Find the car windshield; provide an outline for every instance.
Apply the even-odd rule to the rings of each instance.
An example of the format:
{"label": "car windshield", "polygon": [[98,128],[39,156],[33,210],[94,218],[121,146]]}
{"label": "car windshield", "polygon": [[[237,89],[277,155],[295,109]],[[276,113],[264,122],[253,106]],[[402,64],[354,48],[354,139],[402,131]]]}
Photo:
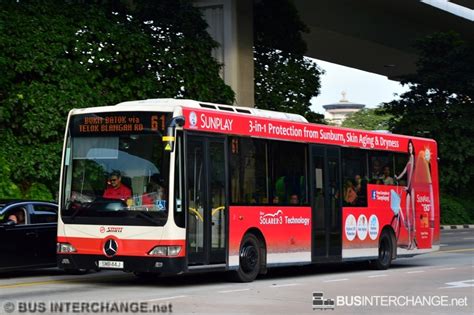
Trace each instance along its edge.
{"label": "car windshield", "polygon": [[[158,224],[166,219],[168,207],[167,193],[169,189],[169,155],[164,149],[162,138],[166,118],[164,114],[150,113],[122,113],[111,115],[82,115],[72,118],[65,156],[65,173],[63,186],[62,211],[63,220],[81,223],[97,223],[98,218],[104,219],[99,223],[134,225]],[[164,117],[162,126],[151,125],[160,117]],[[147,121],[150,125],[147,129]],[[89,220],[95,218],[94,222]]]}

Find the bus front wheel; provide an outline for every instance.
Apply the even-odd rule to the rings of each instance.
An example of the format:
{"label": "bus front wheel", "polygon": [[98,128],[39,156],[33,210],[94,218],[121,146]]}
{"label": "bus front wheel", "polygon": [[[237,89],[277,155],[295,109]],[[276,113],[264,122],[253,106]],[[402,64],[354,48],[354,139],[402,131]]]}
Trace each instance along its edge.
{"label": "bus front wheel", "polygon": [[251,282],[256,278],[260,271],[261,259],[260,243],[257,237],[253,234],[246,234],[243,238],[239,254],[239,266],[238,270],[234,272],[234,279],[240,282]]}
{"label": "bus front wheel", "polygon": [[386,230],[382,232],[379,242],[379,246],[378,257],[376,261],[375,262],[376,269],[381,270],[385,270],[389,268],[391,264],[393,256],[392,257],[393,250],[393,246],[394,246],[391,235],[388,230]]}

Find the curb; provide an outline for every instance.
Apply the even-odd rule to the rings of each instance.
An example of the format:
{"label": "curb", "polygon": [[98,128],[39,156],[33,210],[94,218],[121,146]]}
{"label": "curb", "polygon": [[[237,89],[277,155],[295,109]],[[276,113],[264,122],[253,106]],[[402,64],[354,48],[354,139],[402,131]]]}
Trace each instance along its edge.
{"label": "curb", "polygon": [[442,230],[446,230],[463,229],[474,229],[474,225],[469,224],[465,224],[463,225],[443,225],[440,227]]}

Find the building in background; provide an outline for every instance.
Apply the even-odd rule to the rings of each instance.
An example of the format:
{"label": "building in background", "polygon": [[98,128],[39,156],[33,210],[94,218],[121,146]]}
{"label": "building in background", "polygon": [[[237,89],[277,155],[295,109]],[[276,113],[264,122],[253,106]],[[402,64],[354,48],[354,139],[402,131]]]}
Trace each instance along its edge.
{"label": "building in background", "polygon": [[366,105],[349,102],[346,98],[346,92],[342,91],[342,99],[337,103],[323,105],[323,107],[326,111],[324,116],[328,123],[334,124],[340,126],[345,119],[350,115],[364,108]]}

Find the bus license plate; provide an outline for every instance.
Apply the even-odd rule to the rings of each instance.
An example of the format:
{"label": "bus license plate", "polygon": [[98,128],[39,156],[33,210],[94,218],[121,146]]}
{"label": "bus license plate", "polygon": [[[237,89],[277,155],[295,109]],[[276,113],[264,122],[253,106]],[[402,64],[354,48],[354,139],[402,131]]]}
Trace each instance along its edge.
{"label": "bus license plate", "polygon": [[107,261],[99,260],[98,263],[98,267],[101,268],[106,268],[119,269],[123,269],[124,267],[124,262],[122,261]]}

